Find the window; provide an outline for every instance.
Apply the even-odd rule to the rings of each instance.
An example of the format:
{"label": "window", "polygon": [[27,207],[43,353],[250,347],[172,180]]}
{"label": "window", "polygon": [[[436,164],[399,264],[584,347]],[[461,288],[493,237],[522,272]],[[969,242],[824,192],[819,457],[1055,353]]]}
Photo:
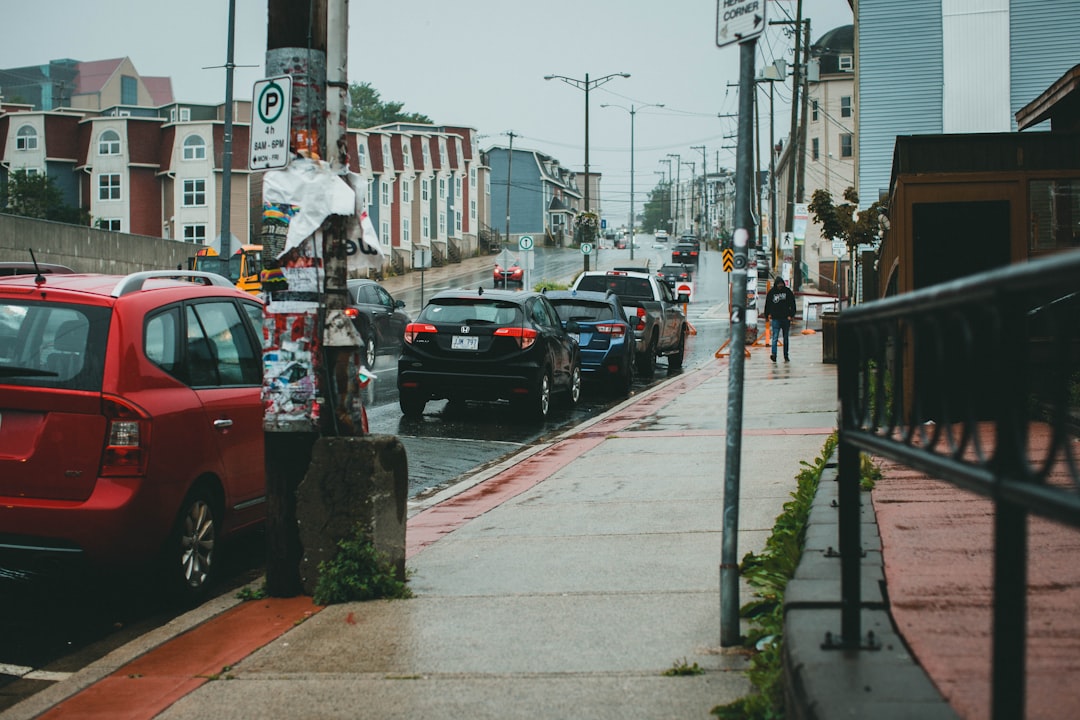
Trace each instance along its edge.
{"label": "window", "polygon": [[205,179],[192,179],[183,181],[183,196],[182,205],[186,207],[206,206],[206,183]]}
{"label": "window", "polygon": [[471,188],[475,188],[477,185],[477,172],[476,168],[471,168],[469,172],[470,186]]}
{"label": "window", "polygon": [[188,305],[186,309],[186,350],[184,354],[184,379],[192,386],[216,386],[257,385],[261,383],[262,369],[261,349],[257,348],[246,328],[239,309],[232,301],[212,301]]}
{"label": "window", "polygon": [[181,122],[189,122],[191,118],[191,112],[190,108],[179,108],[179,118]]}
{"label": "window", "polygon": [[185,242],[203,245],[206,243],[206,224],[187,224],[183,226],[183,241]]}
{"label": "window", "polygon": [[840,98],[841,102],[841,117],[852,117],[852,100],[851,96],[844,96]]}
{"label": "window", "polygon": [[125,105],[138,105],[138,78],[131,76],[123,75],[121,78],[121,99],[120,104]]}
{"label": "window", "polygon": [[477,214],[477,201],[474,199],[470,199],[470,218],[476,219]]}
{"label": "window", "polygon": [[455,179],[455,197],[460,197],[462,194],[462,179],[459,175]]}
{"label": "window", "polygon": [[820,156],[819,138],[813,138],[811,141],[811,150],[812,160],[818,160]]}
{"label": "window", "polygon": [[447,228],[446,227],[446,220],[447,220],[445,211],[440,211],[438,219],[438,232],[440,237],[445,236]]}
{"label": "window", "polygon": [[381,199],[381,205],[386,206],[390,205],[390,186],[389,182],[385,181],[380,181]]}
{"label": "window", "polygon": [[853,135],[849,133],[840,134],[841,157],[849,158],[853,156]]}
{"label": "window", "polygon": [[811,103],[812,121],[819,121],[819,101],[815,98]]}
{"label": "window", "polygon": [[447,164],[446,155],[446,148],[445,141],[440,141],[439,146],[439,152],[440,164],[442,168],[445,168]]}
{"label": "window", "polygon": [[411,202],[411,183],[408,181],[402,181],[401,186],[401,195],[403,203],[407,203]]}
{"label": "window", "polygon": [[29,125],[23,125],[18,130],[16,134],[16,149],[22,151],[35,150],[38,146],[38,138],[36,129]]}
{"label": "window", "polygon": [[1033,251],[1054,250],[1062,250],[1077,247],[1080,243],[1080,233],[1076,229],[1076,218],[1080,217],[1080,179],[1032,179],[1029,183],[1029,206],[1031,213],[1029,233],[1029,249]]}
{"label": "window", "polygon": [[402,142],[402,157],[403,167],[409,167],[411,164],[411,159],[410,150],[406,142]]}
{"label": "window", "polygon": [[462,229],[462,220],[461,213],[455,210],[455,232],[460,233]]}
{"label": "window", "polygon": [[206,157],[206,145],[204,139],[199,135],[190,135],[185,139],[183,147],[183,160],[204,160]]}
{"label": "window", "polygon": [[422,222],[422,237],[427,239],[430,235],[430,220],[428,216],[424,215],[421,220]]}
{"label": "window", "polygon": [[362,169],[367,166],[367,148],[363,141],[360,141],[357,146],[358,166]]}
{"label": "window", "polygon": [[380,238],[381,242],[385,243],[389,243],[391,237],[390,230],[390,226],[388,221],[383,221],[381,224],[381,233]]}
{"label": "window", "polygon": [[365,200],[367,204],[370,204],[374,196],[374,180],[370,178],[367,181],[366,193],[367,193]]}
{"label": "window", "polygon": [[115,130],[106,130],[99,136],[98,154],[103,156],[110,155],[120,155],[120,136]]}
{"label": "window", "polygon": [[840,71],[849,71],[853,70],[853,57],[850,55],[840,55],[838,62],[838,67]]}
{"label": "window", "polygon": [[121,199],[120,174],[103,174],[99,176],[98,185],[98,200],[117,200]]}
{"label": "window", "polygon": [[411,223],[410,218],[404,218],[402,222],[402,243],[408,245],[411,241]]}
{"label": "window", "polygon": [[430,197],[429,182],[431,182],[427,179],[421,179],[421,193],[422,201],[428,201]]}
{"label": "window", "polygon": [[429,144],[426,140],[422,140],[422,156],[425,168],[431,168],[431,161]]}
{"label": "window", "polygon": [[438,181],[438,197],[441,201],[446,199],[446,179],[441,177],[440,177]]}
{"label": "window", "polygon": [[121,223],[121,219],[117,218],[102,218],[97,221],[97,225],[99,229],[116,232],[120,232],[122,230]]}
{"label": "window", "polygon": [[388,138],[384,138],[382,142],[383,158],[384,165],[388,167],[392,166],[391,144]]}

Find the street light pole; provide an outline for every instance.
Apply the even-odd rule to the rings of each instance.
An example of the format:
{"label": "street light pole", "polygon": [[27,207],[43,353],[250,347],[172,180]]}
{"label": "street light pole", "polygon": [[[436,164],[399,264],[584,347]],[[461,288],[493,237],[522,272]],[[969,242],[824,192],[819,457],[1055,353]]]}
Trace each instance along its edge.
{"label": "street light pole", "polygon": [[672,160],[668,158],[663,158],[658,161],[667,165],[667,172],[666,189],[668,212],[668,225],[671,235],[675,235],[675,229],[673,224],[674,212],[671,181],[671,166]]}
{"label": "street light pole", "polygon": [[621,105],[613,104],[602,104],[601,107],[615,107],[629,111],[631,122],[630,165],[631,176],[630,179],[630,201],[629,222],[630,244],[630,260],[633,261],[634,257],[635,223],[634,202],[635,198],[634,193],[634,174],[635,170],[634,159],[634,131],[635,117],[637,110],[652,107],[663,108],[664,104],[653,104],[641,106],[641,108],[636,108],[633,104],[628,108]]}
{"label": "street light pole", "polygon": [[[610,74],[591,81],[587,72],[583,80],[557,75],[544,75],[545,80],[557,79],[585,91],[585,133],[584,154],[585,172],[584,213],[591,213],[590,198],[590,184],[591,180],[589,162],[589,92],[591,88],[600,86],[617,77],[629,78],[631,74],[623,72]],[[589,271],[589,256],[584,254],[584,270]],[[587,239],[592,239],[590,234]]]}

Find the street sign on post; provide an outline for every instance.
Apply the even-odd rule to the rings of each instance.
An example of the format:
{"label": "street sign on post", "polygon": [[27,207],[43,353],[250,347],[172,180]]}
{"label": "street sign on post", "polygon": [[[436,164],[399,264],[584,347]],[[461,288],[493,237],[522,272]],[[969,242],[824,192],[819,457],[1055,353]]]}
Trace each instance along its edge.
{"label": "street sign on post", "polygon": [[717,24],[716,41],[717,47],[724,47],[728,45],[754,39],[761,35],[765,26],[765,0],[717,0]]}
{"label": "street sign on post", "polygon": [[524,235],[519,238],[519,249],[523,251],[529,251],[533,249],[534,245],[534,241],[533,237],[528,235]]}
{"label": "street sign on post", "polygon": [[290,135],[292,77],[287,75],[257,81],[254,85],[252,114],[250,130],[249,170],[261,170],[283,168],[288,165],[290,157],[289,141]]}

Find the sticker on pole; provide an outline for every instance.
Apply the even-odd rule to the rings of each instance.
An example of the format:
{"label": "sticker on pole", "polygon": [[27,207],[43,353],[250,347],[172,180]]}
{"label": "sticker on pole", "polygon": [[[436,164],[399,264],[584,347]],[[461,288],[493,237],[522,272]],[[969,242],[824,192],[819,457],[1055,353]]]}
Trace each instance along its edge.
{"label": "sticker on pole", "polygon": [[254,85],[252,114],[250,129],[249,169],[254,170],[276,169],[288,166],[290,158],[289,143],[291,116],[291,103],[292,77],[287,75],[257,81]]}
{"label": "sticker on pole", "polygon": [[744,42],[758,37],[762,33],[765,26],[765,0],[717,0],[717,24],[716,41],[717,47],[724,47],[731,44]]}

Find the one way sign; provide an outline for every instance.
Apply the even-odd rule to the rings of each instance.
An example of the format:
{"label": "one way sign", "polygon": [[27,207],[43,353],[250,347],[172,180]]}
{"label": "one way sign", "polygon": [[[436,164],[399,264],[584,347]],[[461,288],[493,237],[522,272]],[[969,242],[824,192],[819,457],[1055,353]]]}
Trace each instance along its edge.
{"label": "one way sign", "polygon": [[719,48],[734,43],[740,43],[757,37],[762,33],[765,26],[765,0],[717,0],[717,30],[716,43]]}

